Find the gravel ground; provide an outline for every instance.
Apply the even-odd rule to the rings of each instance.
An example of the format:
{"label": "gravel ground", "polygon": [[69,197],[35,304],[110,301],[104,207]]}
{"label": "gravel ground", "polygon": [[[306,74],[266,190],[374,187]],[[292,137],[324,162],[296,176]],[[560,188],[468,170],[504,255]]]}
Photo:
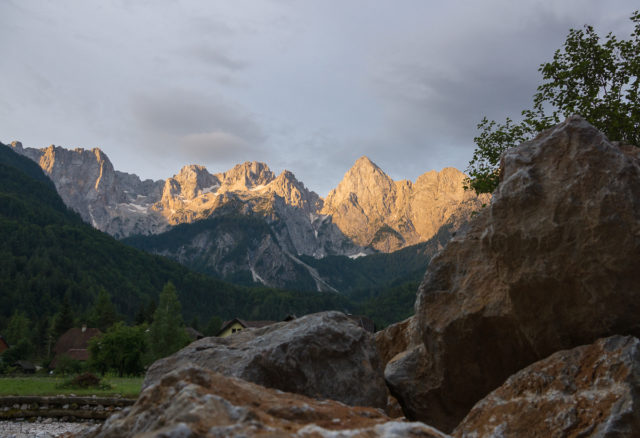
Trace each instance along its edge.
{"label": "gravel ground", "polygon": [[49,419],[35,422],[21,421],[0,421],[0,438],[51,438],[60,437],[67,433],[76,433],[94,425],[96,423],[87,422],[83,423],[75,422],[59,422]]}

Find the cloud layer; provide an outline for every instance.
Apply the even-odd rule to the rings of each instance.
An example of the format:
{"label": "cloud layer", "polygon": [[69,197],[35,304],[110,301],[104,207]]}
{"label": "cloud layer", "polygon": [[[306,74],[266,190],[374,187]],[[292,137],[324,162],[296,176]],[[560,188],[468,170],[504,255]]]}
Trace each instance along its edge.
{"label": "cloud layer", "polygon": [[111,2],[6,0],[0,4],[0,48],[5,66],[0,71],[0,141],[20,140],[27,146],[103,147],[118,169],[153,178],[166,178],[188,163],[202,164],[217,172],[245,160],[265,160],[276,172],[288,167],[312,189],[323,195],[337,183],[356,158],[366,154],[394,177],[413,179],[427,170],[450,166],[464,169],[471,155],[476,124],[485,116],[501,120],[529,106],[539,80],[537,67],[560,48],[570,28],[592,23],[603,36],[608,30],[627,38],[632,27],[628,18],[637,5],[631,0],[587,0],[459,1],[440,4],[421,1],[294,2],[279,0]]}

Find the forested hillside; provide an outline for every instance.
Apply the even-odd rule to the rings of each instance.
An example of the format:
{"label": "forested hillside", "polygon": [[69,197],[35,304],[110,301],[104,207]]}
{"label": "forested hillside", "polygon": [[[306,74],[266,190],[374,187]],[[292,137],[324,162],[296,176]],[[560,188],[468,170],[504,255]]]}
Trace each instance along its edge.
{"label": "forested hillside", "polygon": [[79,216],[66,208],[52,184],[35,163],[14,153],[9,147],[0,144],[0,329],[5,327],[11,315],[17,311],[24,312],[33,324],[33,328],[43,335],[63,309],[63,302],[68,301],[76,321],[86,316],[102,288],[108,292],[119,314],[131,321],[137,314],[152,307],[164,285],[170,280],[176,285],[186,322],[195,317],[206,323],[212,315],[225,319],[237,316],[249,319],[279,319],[289,313],[301,314],[327,309],[351,310],[353,306],[346,298],[335,294],[301,293],[264,288],[250,289],[228,284],[191,271],[183,266],[166,258],[150,255],[126,245],[82,222]]}
{"label": "forested hillside", "polygon": [[[248,285],[259,285],[248,270],[225,268],[244,264],[246,257],[246,247],[256,252],[260,243],[269,239],[264,238],[273,233],[264,219],[255,216],[229,215],[230,216],[213,217],[188,224],[181,224],[164,233],[145,236],[139,235],[126,238],[121,241],[136,248],[156,254],[169,254],[195,271],[237,284]],[[390,253],[380,253],[357,258],[342,256],[328,256],[318,259],[310,256],[298,255],[299,259],[316,270],[324,282],[341,293],[354,298],[358,302],[375,296],[387,289],[403,283],[420,281],[432,256],[451,238],[450,227],[446,225],[430,240]],[[298,271],[287,284],[290,289],[314,291],[317,287],[308,271],[300,265],[292,264]],[[235,249],[220,255],[224,242],[229,240],[231,235],[235,241]],[[202,248],[202,241],[213,242],[220,241],[218,245],[212,243],[206,248]],[[211,260],[217,257],[216,269],[212,268]],[[225,276],[223,272],[232,272]],[[194,241],[198,244],[187,244]]]}

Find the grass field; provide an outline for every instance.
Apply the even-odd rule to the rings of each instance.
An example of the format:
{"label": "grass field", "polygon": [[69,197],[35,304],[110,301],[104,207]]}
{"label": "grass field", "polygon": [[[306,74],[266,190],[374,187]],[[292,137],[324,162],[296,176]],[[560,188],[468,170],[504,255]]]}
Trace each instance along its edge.
{"label": "grass field", "polygon": [[132,378],[104,377],[103,381],[112,387],[109,389],[68,389],[59,387],[69,378],[61,377],[2,377],[0,380],[0,396],[21,395],[19,396],[36,395],[40,396],[59,395],[68,395],[72,394],[80,396],[92,395],[101,396],[107,396],[120,395],[127,398],[136,398],[140,392],[143,379],[142,377]]}

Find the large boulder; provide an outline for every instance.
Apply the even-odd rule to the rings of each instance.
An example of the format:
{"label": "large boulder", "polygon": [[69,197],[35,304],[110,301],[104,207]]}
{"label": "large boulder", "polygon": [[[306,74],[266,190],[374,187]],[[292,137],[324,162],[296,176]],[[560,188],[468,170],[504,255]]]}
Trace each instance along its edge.
{"label": "large boulder", "polygon": [[418,419],[446,431],[452,430],[474,404],[518,370],[556,351],[594,342],[598,338],[618,334],[640,335],[640,170],[637,148],[612,143],[582,118],[573,117],[502,155],[501,182],[490,204],[471,222],[467,233],[452,239],[444,250],[432,259],[419,290],[415,308],[416,328],[420,342],[391,359],[385,371],[387,381],[409,418]]}
{"label": "large boulder", "polygon": [[417,331],[415,326],[416,322],[414,317],[410,317],[400,322],[391,325],[375,333],[374,337],[377,349],[384,367],[394,357],[400,353],[408,349],[420,340],[416,335]]}
{"label": "large boulder", "polygon": [[363,407],[350,407],[338,402],[327,400],[320,401],[303,396],[266,388],[240,379],[225,376],[191,365],[165,375],[144,390],[134,405],[110,417],[105,423],[79,435],[83,438],[121,438],[242,437],[374,438],[379,437],[396,438],[405,437],[446,438],[446,435],[424,424],[393,421],[376,409]]}
{"label": "large boulder", "polygon": [[312,397],[336,400],[351,405],[386,408],[388,392],[383,375],[383,368],[375,347],[373,336],[340,312],[322,312],[258,329],[244,330],[226,338],[205,338],[193,343],[171,356],[155,362],[148,370],[143,387],[148,387],[159,380],[165,374],[186,364],[195,364],[228,376],[233,376],[265,386]]}
{"label": "large boulder", "polygon": [[640,341],[633,337],[615,336],[599,340],[593,344],[559,352],[520,371],[511,377],[501,386],[475,405],[453,434],[457,438],[468,438],[505,436],[570,437],[596,436],[602,438],[640,437]]}

